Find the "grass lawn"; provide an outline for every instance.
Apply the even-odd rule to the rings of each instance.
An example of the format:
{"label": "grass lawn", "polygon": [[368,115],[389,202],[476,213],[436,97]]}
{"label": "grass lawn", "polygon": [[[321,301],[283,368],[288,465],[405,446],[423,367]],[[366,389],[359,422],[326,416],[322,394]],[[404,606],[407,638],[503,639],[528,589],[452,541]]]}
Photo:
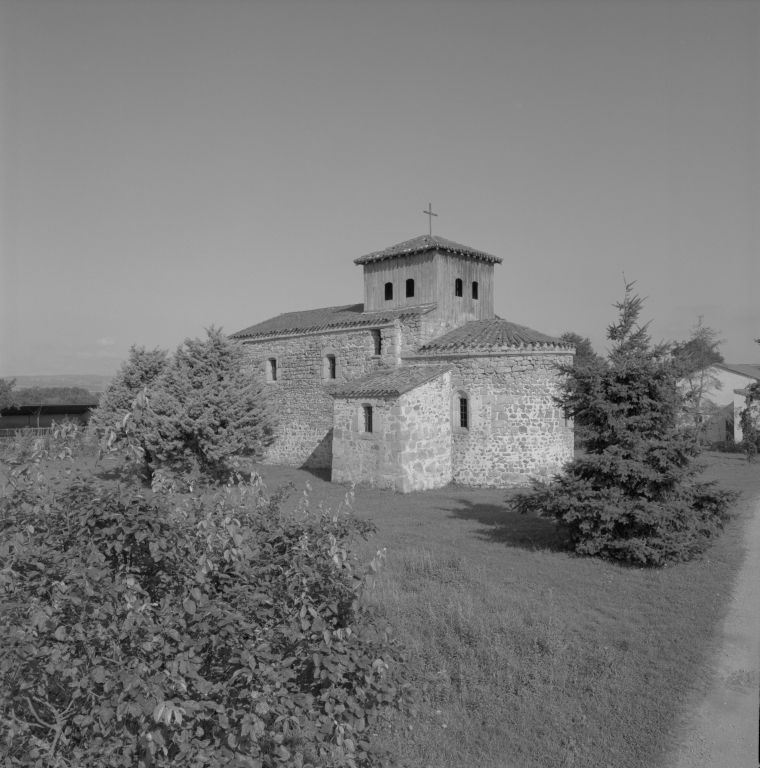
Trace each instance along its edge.
{"label": "grass lawn", "polygon": [[[663,764],[676,740],[686,712],[709,680],[711,659],[732,586],[743,555],[742,526],[760,495],[760,464],[748,465],[743,455],[709,453],[705,477],[743,492],[725,534],[697,561],[653,571],[577,557],[565,550],[563,539],[552,520],[517,515],[506,507],[507,491],[452,488],[404,495],[357,487],[354,508],[358,515],[375,521],[378,535],[359,549],[366,560],[379,548],[387,547],[387,565],[372,594],[413,654],[420,681],[427,681],[431,699],[415,722],[389,724],[381,738],[411,768],[610,766],[648,768]],[[282,483],[294,482],[300,490],[288,500],[294,506],[307,482],[311,485],[310,503],[337,509],[347,490],[329,483],[326,476],[290,468],[259,466],[270,492]]]}

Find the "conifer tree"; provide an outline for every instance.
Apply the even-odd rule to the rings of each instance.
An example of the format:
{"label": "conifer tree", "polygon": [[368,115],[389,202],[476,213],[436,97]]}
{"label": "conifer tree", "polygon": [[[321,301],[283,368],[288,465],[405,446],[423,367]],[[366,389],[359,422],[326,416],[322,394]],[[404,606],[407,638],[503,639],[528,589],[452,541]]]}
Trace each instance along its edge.
{"label": "conifer tree", "polygon": [[535,483],[530,492],[519,494],[514,503],[517,509],[555,517],[567,528],[575,552],[652,565],[691,558],[706,547],[710,539],[718,534],[728,518],[728,507],[736,495],[695,479],[700,470],[691,461],[699,453],[694,431],[679,428],[678,416],[681,405],[678,382],[683,368],[670,354],[668,345],[652,345],[646,326],[637,325],[643,301],[632,293],[633,283],[627,284],[623,301],[614,305],[619,309],[619,320],[607,328],[607,337],[613,344],[610,354],[576,370],[569,366],[562,368],[566,383],[556,403],[571,416],[583,419],[587,430],[585,455],[570,461],[563,474],[547,484]]}
{"label": "conifer tree", "polygon": [[207,475],[218,475],[226,470],[228,458],[238,455],[257,457],[272,438],[272,429],[266,405],[263,386],[245,370],[247,357],[242,345],[226,337],[221,330],[212,326],[207,330],[207,340],[188,339],[178,349],[153,394],[149,393],[150,414],[145,439],[146,446],[156,459],[169,464],[194,466]]}
{"label": "conifer tree", "polygon": [[116,427],[128,412],[131,412],[134,399],[147,387],[153,386],[168,366],[168,352],[158,349],[148,350],[143,346],[133,345],[129,351],[129,357],[122,365],[101,397],[98,408],[93,411],[92,423],[99,427]]}
{"label": "conifer tree", "polygon": [[[560,337],[563,341],[573,344],[576,349],[572,367],[574,376],[581,369],[595,365],[602,360],[594,350],[591,340],[587,337],[585,338],[574,332],[569,331],[562,334]],[[583,416],[579,415],[574,418],[574,441],[575,447],[583,447],[586,436],[586,424]],[[570,417],[568,413],[566,417]]]}

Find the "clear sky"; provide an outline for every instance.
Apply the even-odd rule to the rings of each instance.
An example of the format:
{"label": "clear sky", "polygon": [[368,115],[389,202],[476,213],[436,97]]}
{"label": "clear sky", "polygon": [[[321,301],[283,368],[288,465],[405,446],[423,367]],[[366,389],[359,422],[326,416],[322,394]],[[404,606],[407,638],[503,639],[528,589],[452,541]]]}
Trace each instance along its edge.
{"label": "clear sky", "polygon": [[623,291],[623,272],[643,296],[654,339],[685,340],[698,315],[722,332],[727,362],[760,361],[760,226],[760,2],[516,0],[327,1],[5,0],[0,6],[0,376],[75,373],[111,374],[133,343],[170,349],[214,323],[231,333],[281,312],[362,302],[362,272],[352,259],[429,231],[423,209],[433,203],[434,233],[497,255],[495,303],[499,316],[553,335],[570,329],[591,338],[599,352]]}

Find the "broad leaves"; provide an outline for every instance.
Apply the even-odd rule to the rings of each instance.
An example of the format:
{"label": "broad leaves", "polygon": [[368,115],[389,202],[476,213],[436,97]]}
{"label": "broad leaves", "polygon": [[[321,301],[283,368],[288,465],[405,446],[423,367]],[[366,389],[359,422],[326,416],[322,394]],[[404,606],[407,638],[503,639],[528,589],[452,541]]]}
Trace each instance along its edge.
{"label": "broad leaves", "polygon": [[372,728],[383,709],[405,707],[413,700],[404,658],[391,633],[362,599],[366,583],[383,560],[380,552],[368,569],[359,568],[349,549],[353,537],[370,535],[372,528],[347,511],[310,513],[303,502],[295,514],[283,515],[257,479],[187,496],[147,492],[138,484],[115,485],[96,476],[74,474],[54,484],[16,475],[11,492],[0,500],[0,583],[6,596],[0,619],[0,679],[6,763],[15,766],[133,766],[137,764],[161,766],[371,766],[386,761],[368,747]]}

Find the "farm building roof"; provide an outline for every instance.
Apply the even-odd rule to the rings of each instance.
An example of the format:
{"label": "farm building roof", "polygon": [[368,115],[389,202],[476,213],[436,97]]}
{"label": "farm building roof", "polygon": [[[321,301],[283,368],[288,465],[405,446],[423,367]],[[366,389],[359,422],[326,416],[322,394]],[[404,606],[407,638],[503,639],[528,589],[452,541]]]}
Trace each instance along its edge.
{"label": "farm building roof", "polygon": [[0,410],[0,415],[4,416],[21,415],[35,415],[42,413],[47,415],[84,414],[98,407],[98,402],[87,404],[28,404],[16,406],[10,406]]}
{"label": "farm building roof", "polygon": [[445,251],[471,258],[496,263],[501,263],[503,259],[470,247],[459,244],[438,236],[423,235],[355,259],[353,263],[360,265],[392,258],[419,253],[431,250]]}
{"label": "farm building roof", "polygon": [[504,347],[531,348],[550,347],[571,351],[574,345],[561,339],[544,334],[524,326],[499,318],[471,321],[427,343],[420,348],[419,353],[447,351],[455,352],[461,349]]}
{"label": "farm building roof", "polygon": [[354,304],[341,306],[285,313],[232,334],[230,337],[237,339],[264,338],[302,332],[354,327],[371,327],[384,324],[404,315],[424,314],[434,308],[435,304],[384,311],[364,313],[364,304]]}
{"label": "farm building roof", "polygon": [[748,377],[760,380],[760,364],[737,364],[717,363],[715,366],[731,372],[737,373]]}
{"label": "farm building roof", "polygon": [[335,397],[367,397],[398,396],[434,379],[450,370],[450,366],[404,366],[376,371],[351,381],[330,391],[331,395]]}

